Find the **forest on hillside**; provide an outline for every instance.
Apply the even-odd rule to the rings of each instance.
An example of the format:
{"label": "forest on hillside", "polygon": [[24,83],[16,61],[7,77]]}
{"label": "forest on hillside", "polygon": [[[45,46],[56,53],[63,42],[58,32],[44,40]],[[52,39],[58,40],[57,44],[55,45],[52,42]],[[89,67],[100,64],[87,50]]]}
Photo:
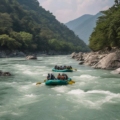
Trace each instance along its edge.
{"label": "forest on hillside", "polygon": [[56,20],[55,16],[54,16],[48,11],[42,8],[37,0],[0,0],[0,50],[11,50],[30,51],[47,51],[51,50],[64,52],[81,51],[88,51],[89,49],[83,41],[79,39],[76,35],[63,24]]}
{"label": "forest on hillside", "polygon": [[105,11],[102,11],[102,12],[104,15],[100,17],[99,18],[97,22],[97,26],[95,27],[94,31],[91,35],[89,42],[89,47],[94,51],[102,50],[103,49],[107,47],[110,48],[115,47],[120,48],[120,0],[115,0],[115,4],[112,7]]}

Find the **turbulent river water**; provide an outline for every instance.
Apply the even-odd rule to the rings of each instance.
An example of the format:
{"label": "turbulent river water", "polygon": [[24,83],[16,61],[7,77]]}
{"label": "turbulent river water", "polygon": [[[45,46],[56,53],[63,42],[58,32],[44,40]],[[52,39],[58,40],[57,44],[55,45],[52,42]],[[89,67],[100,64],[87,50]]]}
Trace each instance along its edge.
{"label": "turbulent river water", "polygon": [[[82,66],[78,65],[78,62],[70,58],[70,56],[43,56],[38,58],[35,62],[34,60],[25,60],[25,58],[8,58],[0,59],[0,69],[3,71],[8,71],[12,73],[12,77],[0,77],[0,120],[120,120],[120,75],[114,75],[111,71],[103,70],[99,70],[93,69],[87,66],[82,65]],[[72,85],[62,86],[46,86],[43,81],[46,79],[47,73],[52,73],[51,69],[55,66],[53,65],[71,65],[72,67],[77,69],[77,71],[71,73],[67,73],[68,76],[72,78],[76,82]],[[36,82],[42,82],[42,84],[36,87]],[[55,77],[59,73],[54,73]]]}

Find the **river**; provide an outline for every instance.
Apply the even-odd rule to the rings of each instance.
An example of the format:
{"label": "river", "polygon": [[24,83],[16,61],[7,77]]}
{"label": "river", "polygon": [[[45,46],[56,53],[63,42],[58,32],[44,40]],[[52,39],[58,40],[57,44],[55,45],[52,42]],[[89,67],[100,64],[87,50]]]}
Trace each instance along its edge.
{"label": "river", "polygon": [[[3,71],[8,71],[13,75],[10,77],[0,77],[0,120],[120,120],[120,75],[116,75],[111,72],[106,70],[97,70],[87,66],[82,65],[78,65],[78,62],[68,56],[43,56],[38,58],[38,60],[25,60],[25,58],[8,58],[0,59],[0,69]],[[72,85],[62,86],[46,86],[43,81],[46,79],[47,73],[52,73],[51,69],[55,66],[53,65],[71,65],[72,67],[77,69],[77,71],[71,73],[67,73],[68,76],[72,78],[76,83]],[[42,82],[42,84],[36,86],[36,82]],[[59,73],[54,73],[55,77]]]}

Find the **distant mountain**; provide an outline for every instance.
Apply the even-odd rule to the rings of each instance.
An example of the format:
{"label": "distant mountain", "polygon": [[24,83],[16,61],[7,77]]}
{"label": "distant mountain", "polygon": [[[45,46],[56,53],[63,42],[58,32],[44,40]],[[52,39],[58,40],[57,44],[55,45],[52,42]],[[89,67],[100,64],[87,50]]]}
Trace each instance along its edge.
{"label": "distant mountain", "polygon": [[69,26],[69,29],[73,30],[77,29],[75,28],[79,26],[78,25],[82,24],[82,23],[92,17],[94,16],[92,15],[86,14],[74,20],[70,21],[67,23],[66,24],[68,28]]}
{"label": "distant mountain", "polygon": [[70,29],[73,30],[75,34],[79,36],[79,38],[81,38],[87,45],[89,42],[89,38],[94,29],[96,25],[96,22],[98,18],[99,17],[103,15],[102,13],[99,13],[95,15],[91,15],[87,14],[80,17],[67,23],[66,22],[66,26]]}

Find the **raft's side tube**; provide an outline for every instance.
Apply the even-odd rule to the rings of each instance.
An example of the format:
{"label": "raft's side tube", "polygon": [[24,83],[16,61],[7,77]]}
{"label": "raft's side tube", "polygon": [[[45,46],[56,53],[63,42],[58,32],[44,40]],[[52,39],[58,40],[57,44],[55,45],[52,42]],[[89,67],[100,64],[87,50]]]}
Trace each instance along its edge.
{"label": "raft's side tube", "polygon": [[65,69],[61,70],[55,69],[53,67],[52,71],[57,72],[73,72],[73,70],[71,69]]}

